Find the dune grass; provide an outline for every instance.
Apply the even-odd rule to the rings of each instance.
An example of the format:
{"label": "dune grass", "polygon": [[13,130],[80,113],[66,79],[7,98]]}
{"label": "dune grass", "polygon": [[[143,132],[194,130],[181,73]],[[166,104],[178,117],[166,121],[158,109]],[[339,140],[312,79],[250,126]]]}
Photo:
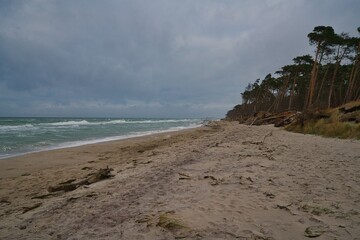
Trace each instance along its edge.
{"label": "dune grass", "polygon": [[343,114],[338,108],[330,109],[322,112],[323,115],[327,115],[330,117],[316,118],[308,118],[301,124],[298,122],[289,125],[285,127],[286,130],[301,133],[318,135],[328,137],[346,139],[356,139],[360,140],[360,123],[345,121],[340,121]]}

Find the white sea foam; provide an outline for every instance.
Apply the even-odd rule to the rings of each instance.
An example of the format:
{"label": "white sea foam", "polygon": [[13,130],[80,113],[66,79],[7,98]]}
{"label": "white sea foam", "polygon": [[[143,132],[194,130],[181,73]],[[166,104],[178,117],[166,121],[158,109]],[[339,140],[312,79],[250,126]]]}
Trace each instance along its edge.
{"label": "white sea foam", "polygon": [[131,132],[125,135],[108,137],[96,139],[76,141],[61,143],[56,145],[44,147],[40,147],[39,145],[32,151],[28,151],[20,153],[11,154],[7,153],[1,153],[0,155],[0,159],[23,155],[28,153],[39,152],[43,151],[59,149],[73,147],[104,142],[127,139],[137,137],[146,136],[154,134],[161,133],[172,132],[181,130],[194,128],[202,126],[204,124],[196,123],[192,123],[187,126],[182,126],[167,128],[168,129],[157,130],[138,132]]}
{"label": "white sea foam", "polygon": [[102,121],[94,122],[90,122],[86,120],[76,121],[67,121],[47,123],[34,124],[14,125],[4,125],[0,126],[0,131],[14,131],[35,130],[40,128],[38,127],[75,127],[83,125],[96,125],[119,124],[146,124],[169,123],[173,123],[200,122],[200,120],[198,119],[184,119],[154,120],[133,120],[115,119],[117,120]]}
{"label": "white sea foam", "polygon": [[63,126],[80,125],[86,125],[90,123],[86,120],[82,120],[80,121],[65,121],[61,122],[47,123],[41,123],[38,125],[43,126]]}
{"label": "white sea foam", "polygon": [[151,123],[175,123],[188,122],[201,121],[197,119],[178,119],[180,120],[175,119],[171,119],[169,120],[134,120],[126,121],[126,123],[138,123],[142,124],[147,123],[153,124]]}
{"label": "white sea foam", "polygon": [[172,127],[167,129],[159,130],[148,131],[138,132],[131,132],[125,135],[108,137],[97,139],[86,140],[76,141],[59,144],[56,146],[49,147],[43,150],[49,150],[65,148],[71,147],[75,147],[85,145],[98,143],[111,141],[118,140],[126,139],[151,135],[161,133],[172,132],[177,131],[194,128],[202,126],[202,124],[190,124],[189,126],[179,127]]}
{"label": "white sea foam", "polygon": [[22,125],[4,125],[0,126],[0,132],[15,131],[20,131],[29,130],[38,129],[38,128],[31,124],[26,124]]}
{"label": "white sea foam", "polygon": [[49,123],[42,123],[38,125],[45,126],[69,126],[90,125],[98,125],[117,124],[124,124],[122,123],[131,124],[146,124],[167,123],[181,123],[198,121],[200,120],[194,119],[182,119],[176,120],[178,119],[160,120],[130,120],[119,119],[115,120],[103,121],[94,122],[90,122],[86,120],[76,121],[68,121]]}
{"label": "white sea foam", "polygon": [[0,119],[0,135],[1,139],[0,146],[0,158],[5,158],[16,155],[32,152],[76,146],[122,139],[170,131],[175,131],[188,128],[196,127],[202,124],[204,120],[198,119],[95,119],[63,118],[65,119],[45,118],[40,118],[36,119],[16,119],[9,121]]}

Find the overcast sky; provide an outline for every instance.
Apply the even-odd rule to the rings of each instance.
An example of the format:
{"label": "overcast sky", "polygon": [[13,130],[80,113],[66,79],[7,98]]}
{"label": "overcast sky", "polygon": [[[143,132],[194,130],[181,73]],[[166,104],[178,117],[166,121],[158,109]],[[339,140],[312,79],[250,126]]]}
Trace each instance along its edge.
{"label": "overcast sky", "polygon": [[273,73],[299,55],[314,53],[308,42],[307,35],[317,25],[332,25],[337,33],[348,32],[353,36],[357,36],[356,28],[360,26],[360,0],[185,0],[39,0],[0,0],[0,116],[51,116],[136,117],[223,117],[228,109],[241,102],[241,93],[247,84],[259,78],[263,79],[267,73]]}

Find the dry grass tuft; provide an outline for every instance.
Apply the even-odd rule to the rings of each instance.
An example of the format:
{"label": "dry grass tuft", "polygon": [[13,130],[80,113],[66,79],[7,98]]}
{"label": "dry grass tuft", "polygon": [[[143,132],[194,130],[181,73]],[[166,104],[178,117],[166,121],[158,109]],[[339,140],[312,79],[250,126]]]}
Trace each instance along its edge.
{"label": "dry grass tuft", "polygon": [[[307,116],[305,120],[302,124],[298,121],[285,127],[286,130],[301,133],[311,134],[324,136],[329,137],[345,139],[360,139],[360,122],[352,121],[345,121],[343,120],[346,113],[344,113],[344,109],[348,109],[359,105],[359,101],[355,103],[350,103],[338,108],[324,110],[318,113]],[[352,113],[354,115],[359,114],[358,110]]]}
{"label": "dry grass tuft", "polygon": [[182,221],[176,218],[172,215],[167,213],[164,213],[159,216],[159,220],[157,224],[157,226],[167,229],[171,231],[179,230],[188,228]]}

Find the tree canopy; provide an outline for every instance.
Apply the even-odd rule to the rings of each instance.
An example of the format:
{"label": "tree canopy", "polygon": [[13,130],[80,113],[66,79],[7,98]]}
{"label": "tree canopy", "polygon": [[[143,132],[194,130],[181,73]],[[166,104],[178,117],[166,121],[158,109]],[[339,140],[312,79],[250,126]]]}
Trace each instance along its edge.
{"label": "tree canopy", "polygon": [[[309,44],[314,47],[314,57],[308,54],[294,57],[292,63],[279,68],[273,75],[269,73],[263,80],[258,79],[253,83],[249,83],[242,95],[243,103],[235,108],[241,109],[244,115],[254,114],[259,111],[265,111],[278,112],[290,110],[297,111],[335,107],[354,100],[360,100],[360,38],[355,36],[351,37],[348,33],[343,33],[337,34],[331,26],[317,26],[308,34]],[[357,29],[360,34],[360,26]]]}

